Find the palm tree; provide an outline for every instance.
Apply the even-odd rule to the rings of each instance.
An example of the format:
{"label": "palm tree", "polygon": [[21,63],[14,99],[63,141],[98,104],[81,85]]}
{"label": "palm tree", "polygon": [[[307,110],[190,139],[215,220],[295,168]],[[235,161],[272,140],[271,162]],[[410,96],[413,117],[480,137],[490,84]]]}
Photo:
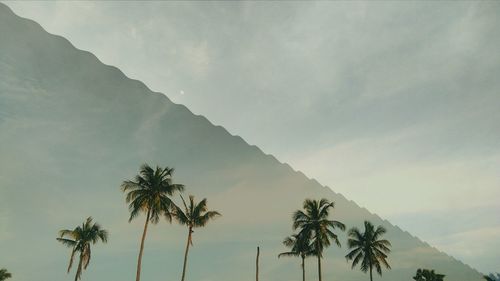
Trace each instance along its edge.
{"label": "palm tree", "polygon": [[416,273],[416,276],[412,278],[417,281],[443,281],[445,276],[446,275],[434,273],[434,270],[422,269],[418,269]]}
{"label": "palm tree", "polygon": [[3,268],[1,269],[0,270],[0,281],[3,281],[8,279],[12,277],[12,274],[7,271],[7,269]]}
{"label": "palm tree", "polygon": [[192,240],[193,228],[205,227],[208,222],[216,217],[222,215],[216,211],[207,211],[207,200],[206,198],[202,200],[198,203],[195,203],[193,195],[189,195],[189,202],[187,205],[182,195],[181,197],[184,207],[184,211],[180,208],[176,206],[174,214],[177,221],[182,225],[186,225],[188,228],[188,234],[184,258],[184,261],[182,274],[181,281],[184,281],[185,277],[187,261],[189,246],[193,246]]}
{"label": "palm tree", "polygon": [[368,221],[364,222],[365,231],[362,233],[355,227],[350,229],[348,233],[349,238],[348,241],[348,247],[353,250],[345,256],[347,260],[352,260],[352,269],[361,261],[360,269],[366,273],[369,269],[370,275],[370,281],[374,280],[373,279],[372,271],[374,266],[380,276],[382,273],[381,263],[388,269],[391,268],[387,261],[387,255],[390,251],[391,243],[387,240],[383,239],[379,239],[382,235],[386,233],[386,229],[380,225],[375,229],[373,225]]}
{"label": "palm tree", "polygon": [[95,244],[100,241],[106,243],[108,239],[108,232],[101,227],[98,223],[93,223],[92,217],[88,217],[84,223],[80,226],[78,226],[72,230],[66,229],[60,231],[58,241],[72,249],[69,264],[67,271],[69,273],[73,264],[73,261],[76,253],[79,253],[79,262],[75,277],[75,281],[81,279],[82,271],[86,269],[89,264],[91,257],[91,244]]}
{"label": "palm tree", "polygon": [[138,258],[136,276],[136,281],[140,281],[141,265],[145,239],[149,222],[156,224],[159,222],[160,216],[165,216],[166,219],[171,222],[171,211],[175,205],[170,197],[176,192],[183,192],[184,186],[180,184],[176,184],[172,183],[173,168],[162,168],[157,166],[155,170],[148,165],[142,164],[139,174],[135,176],[134,180],[128,180],[123,182],[121,186],[123,192],[127,192],[126,201],[129,205],[130,216],[129,223],[141,213],[146,213],[146,218],[143,231]]}
{"label": "palm tree", "polygon": [[300,234],[310,238],[314,255],[317,256],[318,262],[318,271],[319,281],[322,281],[321,268],[321,259],[323,254],[323,250],[331,245],[330,238],[340,247],[341,245],[336,234],[332,231],[338,228],[343,231],[345,230],[345,225],[339,221],[329,220],[329,216],[330,210],[334,208],[334,202],[329,202],[327,199],[315,200],[306,199],[303,204],[304,211],[298,209],[293,216],[293,226],[294,230],[300,229]]}
{"label": "palm tree", "polygon": [[278,258],[285,256],[301,257],[302,263],[301,261],[302,275],[302,280],[305,281],[305,258],[309,256],[313,255],[313,249],[307,236],[300,234],[295,234],[284,239],[283,243],[286,247],[291,248],[290,251],[281,253],[278,256]]}

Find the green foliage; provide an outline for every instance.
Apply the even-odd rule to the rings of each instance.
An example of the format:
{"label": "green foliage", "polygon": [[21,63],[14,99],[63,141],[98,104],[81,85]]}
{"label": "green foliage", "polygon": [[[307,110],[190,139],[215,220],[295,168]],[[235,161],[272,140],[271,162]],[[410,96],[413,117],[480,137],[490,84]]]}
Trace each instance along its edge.
{"label": "green foliage", "polygon": [[387,240],[383,239],[379,239],[382,235],[386,233],[386,229],[380,225],[375,229],[373,225],[368,221],[364,222],[365,231],[362,233],[355,227],[351,228],[348,233],[349,238],[348,241],[348,246],[351,251],[346,255],[346,259],[352,260],[352,269],[360,262],[360,269],[364,272],[370,271],[370,278],[372,278],[371,272],[374,267],[378,274],[382,276],[382,269],[381,264],[384,265],[387,269],[391,268],[387,261],[387,255],[390,251],[391,243]]}
{"label": "green foliage", "polygon": [[3,281],[8,279],[12,277],[12,274],[7,271],[7,269],[3,268],[1,269],[0,270],[0,281]]}
{"label": "green foliage", "polygon": [[148,218],[152,224],[158,223],[161,216],[164,216],[167,220],[171,221],[171,211],[175,206],[170,197],[176,192],[182,192],[185,187],[181,184],[176,184],[172,183],[172,176],[174,169],[168,167],[162,168],[157,166],[154,170],[148,164],[143,164],[140,169],[140,173],[132,180],[124,181],[121,186],[123,192],[127,193],[126,197],[126,201],[129,205],[130,216],[129,221],[131,221],[141,213],[150,213]]}
{"label": "green foliage", "polygon": [[101,227],[98,223],[93,223],[92,217],[88,217],[84,223],[80,226],[78,226],[72,230],[68,229],[61,230],[57,239],[60,242],[64,245],[72,249],[69,264],[67,271],[69,273],[73,264],[75,254],[79,253],[79,262],[75,278],[76,281],[81,278],[82,271],[86,269],[90,262],[91,256],[91,244],[95,244],[101,240],[105,244],[108,240],[108,232]]}
{"label": "green foliage", "polygon": [[310,242],[307,236],[302,233],[294,234],[291,236],[285,238],[282,244],[291,250],[291,251],[280,253],[277,258],[290,256],[296,257],[300,257],[304,258],[308,256],[312,256],[314,254],[313,247]]}
{"label": "green foliage", "polygon": [[415,277],[412,278],[416,281],[443,281],[445,276],[446,275],[434,273],[434,270],[422,269],[418,269],[415,276]]}
{"label": "green foliage", "polygon": [[334,202],[329,202],[327,199],[315,200],[306,199],[303,204],[303,210],[297,210],[293,216],[293,226],[294,230],[300,230],[300,235],[304,235],[304,237],[308,237],[313,248],[313,252],[315,256],[322,257],[324,249],[331,245],[331,240],[340,247],[341,245],[336,234],[332,231],[338,228],[343,231],[345,230],[345,225],[341,222],[329,219],[330,210],[334,208]]}
{"label": "green foliage", "polygon": [[175,206],[175,212],[173,213],[175,218],[181,225],[185,225],[190,228],[194,228],[203,227],[207,224],[209,220],[222,215],[216,211],[207,211],[207,199],[205,198],[198,203],[194,202],[194,196],[190,194],[189,199],[188,205],[182,196],[181,197],[184,206],[184,210],[177,206]]}

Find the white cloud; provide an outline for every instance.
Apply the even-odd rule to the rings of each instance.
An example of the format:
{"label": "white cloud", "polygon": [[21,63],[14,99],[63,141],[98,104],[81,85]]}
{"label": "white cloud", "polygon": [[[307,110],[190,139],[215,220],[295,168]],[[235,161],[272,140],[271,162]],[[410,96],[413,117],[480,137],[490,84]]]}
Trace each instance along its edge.
{"label": "white cloud", "polygon": [[203,41],[193,45],[187,45],[183,51],[183,60],[187,62],[188,66],[193,74],[197,76],[201,76],[202,77],[206,75],[210,68],[211,58],[209,54],[209,49],[207,41]]}
{"label": "white cloud", "polygon": [[500,225],[495,225],[467,231],[455,233],[445,236],[437,237],[429,242],[452,255],[463,257],[469,259],[476,259],[482,257],[492,249],[500,249],[500,242],[497,237],[500,237]]}

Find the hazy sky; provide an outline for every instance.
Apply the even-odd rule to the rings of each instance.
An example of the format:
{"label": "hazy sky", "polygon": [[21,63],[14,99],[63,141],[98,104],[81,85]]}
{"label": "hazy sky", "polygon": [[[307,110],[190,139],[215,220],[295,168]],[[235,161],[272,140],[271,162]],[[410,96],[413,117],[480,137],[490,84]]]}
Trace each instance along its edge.
{"label": "hazy sky", "polygon": [[17,14],[38,21],[47,31],[67,37],[77,48],[90,51],[105,63],[117,66],[128,76],[145,82],[152,90],[162,92],[175,102],[180,103],[260,148],[374,212],[483,272],[500,271],[500,144],[500,2],[358,2],[341,2],[290,3],[238,2],[183,3],[171,2],[6,2]]}

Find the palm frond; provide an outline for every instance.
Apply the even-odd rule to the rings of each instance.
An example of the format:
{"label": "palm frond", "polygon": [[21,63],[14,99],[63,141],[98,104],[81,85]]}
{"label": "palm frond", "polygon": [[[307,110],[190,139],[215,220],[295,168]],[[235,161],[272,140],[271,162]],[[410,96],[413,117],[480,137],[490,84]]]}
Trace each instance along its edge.
{"label": "palm frond", "polygon": [[86,270],[88,265],[89,265],[91,257],[91,249],[89,244],[87,244],[85,250],[83,254],[83,262],[82,260],[83,265],[83,269]]}
{"label": "palm frond", "polygon": [[278,258],[285,257],[295,257],[300,255],[299,253],[295,252],[282,252],[284,253],[280,253],[278,256]]}
{"label": "palm frond", "polygon": [[75,247],[75,246],[77,243],[78,242],[73,240],[62,238],[56,238],[56,240],[60,242],[64,245],[68,247]]}
{"label": "palm frond", "polygon": [[78,239],[77,234],[76,232],[75,234],[75,230],[65,229],[61,230],[60,229],[59,234],[58,232],[60,238],[65,237],[65,236],[68,237],[75,239]]}
{"label": "palm frond", "polygon": [[6,270],[8,269],[3,268],[1,269],[0,270],[0,281],[2,281],[8,279],[12,277],[12,274],[11,273]]}

